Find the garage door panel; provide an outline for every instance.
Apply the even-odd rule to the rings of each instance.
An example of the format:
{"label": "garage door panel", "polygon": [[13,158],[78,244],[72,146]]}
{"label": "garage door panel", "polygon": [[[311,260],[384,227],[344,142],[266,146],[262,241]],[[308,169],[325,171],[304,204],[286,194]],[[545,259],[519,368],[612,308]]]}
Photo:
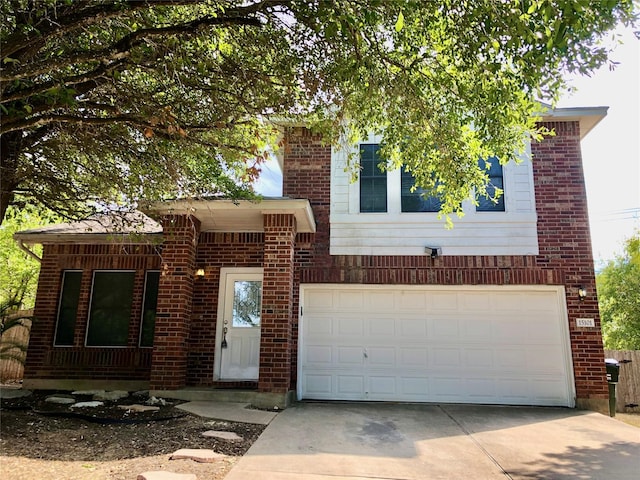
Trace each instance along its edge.
{"label": "garage door panel", "polygon": [[354,311],[354,310],[362,312],[365,308],[365,292],[349,291],[345,291],[343,290],[338,292],[337,297],[337,305],[340,310],[349,311]]}
{"label": "garage door panel", "polygon": [[397,392],[396,377],[389,375],[372,375],[368,377],[368,383],[369,387],[367,391],[369,396],[375,398],[382,396],[395,396]]}
{"label": "garage door panel", "polygon": [[373,292],[367,295],[366,301],[369,307],[374,311],[387,311],[395,307],[395,302],[397,296],[395,292]]}
{"label": "garage door panel", "polygon": [[365,380],[364,375],[344,375],[340,374],[336,376],[337,384],[337,394],[345,395],[344,399],[349,399],[356,395],[361,399],[363,396]]}
{"label": "garage door panel", "polygon": [[556,405],[572,406],[573,393],[566,315],[561,307],[564,300],[560,288],[542,291],[538,288],[429,287],[338,285],[320,288],[302,285],[301,289],[304,315],[300,323],[300,398],[395,401],[453,402]]}
{"label": "garage door panel", "polygon": [[322,335],[331,336],[333,335],[333,326],[334,320],[332,316],[326,315],[313,314],[309,314],[305,319],[305,329],[307,330],[308,334],[314,337]]}
{"label": "garage door panel", "polygon": [[320,365],[333,365],[333,349],[331,346],[317,345],[308,345],[305,351],[305,360],[307,364]]}
{"label": "garage door panel", "polygon": [[428,353],[427,349],[423,347],[419,348],[409,348],[405,347],[405,348],[400,349],[399,356],[400,357],[399,366],[401,369],[410,368],[425,368],[429,365],[428,358]]}
{"label": "garage door panel", "polygon": [[355,318],[348,316],[343,317],[339,317],[335,319],[335,323],[336,327],[335,330],[338,335],[343,337],[350,336],[355,336],[361,338],[364,334],[364,318]]}
{"label": "garage door panel", "polygon": [[432,347],[432,359],[431,364],[438,369],[448,370],[457,369],[461,366],[461,352],[459,348],[452,348]]}
{"label": "garage door panel", "polygon": [[333,309],[334,305],[333,304],[334,295],[335,291],[328,289],[317,289],[319,290],[310,291],[305,297],[305,307],[311,312],[316,310],[320,311],[324,311],[326,309]]}
{"label": "garage door panel", "polygon": [[416,318],[408,317],[403,319],[400,323],[399,328],[400,335],[408,339],[418,339],[421,343],[427,336],[427,331],[428,331],[426,318]]}
{"label": "garage door panel", "polygon": [[381,317],[377,317],[373,316],[369,317],[368,328],[368,335],[374,337],[379,336],[387,338],[391,336],[392,337],[396,335],[396,326],[395,319],[387,315]]}
{"label": "garage door panel", "polygon": [[398,297],[398,304],[397,306],[399,311],[426,311],[427,307],[427,297],[421,292],[417,291],[408,291],[404,290],[406,291],[397,292],[395,297]]}
{"label": "garage door panel", "polygon": [[392,347],[383,347],[378,346],[374,347],[370,347],[366,348],[365,359],[371,368],[382,367],[394,368],[397,364],[396,355],[396,348]]}
{"label": "garage door panel", "polygon": [[430,319],[429,324],[430,337],[434,341],[448,340],[453,338],[457,340],[460,336],[460,327],[458,318],[437,316]]}
{"label": "garage door panel", "polygon": [[455,311],[459,309],[458,302],[459,297],[458,293],[452,292],[442,292],[436,291],[429,295],[430,305],[430,309],[434,312],[440,312]]}
{"label": "garage door panel", "polygon": [[338,346],[337,349],[337,362],[341,365],[347,366],[364,365],[364,359],[363,350],[361,346]]}
{"label": "garage door panel", "polygon": [[399,381],[401,389],[400,391],[402,395],[406,397],[424,401],[424,398],[427,398],[429,393],[429,379],[423,376],[400,376]]}
{"label": "garage door panel", "polygon": [[472,369],[491,369],[495,368],[495,359],[493,350],[485,348],[486,349],[478,348],[469,348],[464,350],[465,360],[465,367]]}
{"label": "garage door panel", "polygon": [[316,374],[305,374],[302,380],[305,385],[305,389],[312,395],[324,398],[330,398],[334,393],[334,388],[332,387],[333,375],[327,373],[327,374],[318,373]]}

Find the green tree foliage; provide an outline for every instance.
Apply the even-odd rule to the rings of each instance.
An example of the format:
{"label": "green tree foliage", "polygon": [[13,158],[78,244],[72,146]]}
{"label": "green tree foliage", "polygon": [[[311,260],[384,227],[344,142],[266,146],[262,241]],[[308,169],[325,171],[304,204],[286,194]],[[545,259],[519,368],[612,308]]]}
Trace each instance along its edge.
{"label": "green tree foliage", "polygon": [[[15,206],[8,209],[4,223],[0,227],[0,304],[5,305],[7,309],[28,309],[33,308],[40,265],[38,261],[21,249],[12,238],[13,234],[18,231],[34,228],[56,221],[57,217],[50,212],[39,211],[34,206],[26,206],[18,210]],[[42,247],[37,245],[31,249],[37,255],[41,255]]]}
{"label": "green tree foliage", "polygon": [[220,193],[233,197],[251,195],[249,185],[263,159],[279,141],[273,118],[312,121],[333,143],[348,142],[371,130],[384,133],[383,154],[389,166],[407,165],[421,187],[441,189],[444,213],[456,211],[474,188],[482,194],[488,177],[477,165],[477,158],[496,156],[504,163],[524,147],[527,136],[545,133],[536,131],[532,115],[540,110],[537,97],[553,101],[563,86],[562,71],[588,73],[606,62],[608,52],[598,41],[620,22],[629,25],[635,21],[634,0],[586,2],[571,0],[439,0],[211,0],[196,2],[181,0],[8,0],[0,3],[1,183],[0,220],[8,206],[17,202],[40,204],[66,216],[86,215],[88,206],[126,204],[175,196],[199,196]]}
{"label": "green tree foliage", "polygon": [[598,295],[605,349],[619,349],[640,350],[640,231],[625,243],[624,254],[609,262],[597,276],[597,283]]}

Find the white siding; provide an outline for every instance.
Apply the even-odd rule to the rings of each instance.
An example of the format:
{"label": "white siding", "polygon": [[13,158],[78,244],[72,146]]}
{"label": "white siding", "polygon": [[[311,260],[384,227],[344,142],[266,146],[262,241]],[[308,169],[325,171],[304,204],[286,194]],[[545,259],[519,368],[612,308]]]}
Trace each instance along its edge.
{"label": "white siding", "polygon": [[[347,170],[347,152],[335,150],[332,154],[330,251],[332,255],[423,255],[425,246],[440,247],[443,255],[538,255],[537,223],[532,168],[528,154],[522,157],[520,163],[511,162],[504,166],[505,212],[476,212],[471,200],[463,204],[465,216],[461,218],[453,215],[454,229],[445,229],[445,219],[438,219],[437,213],[402,213],[400,202],[400,170],[387,171],[387,213],[359,213],[359,181],[351,182],[350,174]],[[379,143],[380,137],[372,137],[361,143]]]}

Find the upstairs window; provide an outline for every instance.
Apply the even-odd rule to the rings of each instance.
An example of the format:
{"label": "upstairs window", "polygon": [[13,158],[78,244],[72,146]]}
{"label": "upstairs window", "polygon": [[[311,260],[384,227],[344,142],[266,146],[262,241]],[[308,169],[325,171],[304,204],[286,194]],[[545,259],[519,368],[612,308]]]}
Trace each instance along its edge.
{"label": "upstairs window", "polygon": [[79,301],[82,275],[82,271],[75,271],[67,270],[63,272],[62,287],[58,311],[54,343],[55,346],[74,346],[74,336],[78,306]]}
{"label": "upstairs window", "polygon": [[156,312],[160,275],[160,271],[148,271],[146,274],[143,307],[141,324],[140,343],[140,347],[152,347],[154,337]]}
{"label": "upstairs window", "polygon": [[112,347],[127,346],[133,299],[135,271],[95,271],[94,275],[86,342],[86,346],[95,346]]}
{"label": "upstairs window", "polygon": [[379,144],[360,144],[360,163],[361,167],[360,176],[360,212],[364,213],[387,212],[387,174],[378,167],[381,161],[379,154]]}
{"label": "upstairs window", "polygon": [[505,212],[504,193],[504,187],[503,168],[497,157],[492,157],[487,160],[479,159],[479,167],[487,172],[489,179],[487,186],[487,193],[490,197],[494,197],[497,189],[503,190],[500,196],[497,200],[493,200],[482,195],[476,195],[476,199],[478,203],[476,207],[476,211],[481,212],[495,211],[500,212]]}
{"label": "upstairs window", "polygon": [[431,191],[418,187],[412,192],[415,181],[414,176],[403,167],[401,170],[401,212],[439,212],[441,208],[441,200]]}

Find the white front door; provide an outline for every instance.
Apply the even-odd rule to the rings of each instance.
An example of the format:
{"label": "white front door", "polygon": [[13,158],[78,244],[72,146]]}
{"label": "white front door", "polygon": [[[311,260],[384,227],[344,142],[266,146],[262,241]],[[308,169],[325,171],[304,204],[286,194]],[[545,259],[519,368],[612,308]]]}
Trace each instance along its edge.
{"label": "white front door", "polygon": [[258,380],[259,371],[262,283],[262,269],[238,269],[221,269],[219,309],[216,342],[216,362],[217,378],[224,380]]}

